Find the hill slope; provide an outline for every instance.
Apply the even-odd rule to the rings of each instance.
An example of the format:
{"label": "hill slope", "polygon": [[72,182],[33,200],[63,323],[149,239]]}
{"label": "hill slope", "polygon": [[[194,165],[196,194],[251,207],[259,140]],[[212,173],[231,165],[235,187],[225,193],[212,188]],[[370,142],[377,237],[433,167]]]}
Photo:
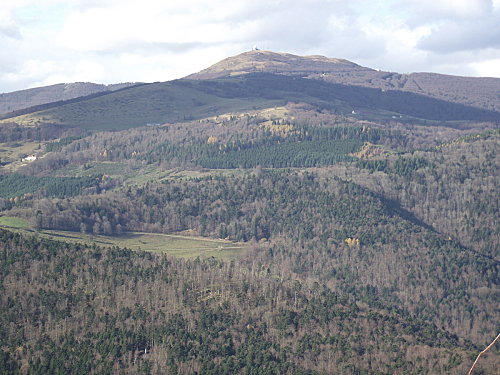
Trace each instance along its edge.
{"label": "hill slope", "polygon": [[5,114],[22,109],[49,103],[68,100],[97,93],[107,92],[111,92],[119,89],[136,85],[135,83],[124,83],[107,85],[84,82],[77,82],[75,83],[64,83],[28,89],[7,93],[0,94],[0,114]]}
{"label": "hill slope", "polygon": [[[50,126],[54,125],[99,130],[117,130],[153,124],[171,123],[257,109],[268,108],[292,102],[304,102],[340,115],[356,114],[359,118],[367,120],[387,121],[404,116],[405,122],[426,121],[500,121],[500,101],[497,96],[500,85],[500,79],[484,79],[435,75],[420,73],[408,76],[376,71],[342,59],[332,59],[320,56],[301,56],[263,51],[251,51],[224,60],[200,72],[177,81],[139,85],[114,92],[102,91],[101,95],[81,98],[74,102],[57,102],[44,107],[34,107],[26,109],[18,116],[6,118],[0,123],[26,127]],[[83,84],[78,93],[109,89],[105,86],[90,86]],[[21,97],[29,94],[39,99],[44,94],[33,89],[17,93]],[[49,92],[57,91],[61,96],[68,87],[56,84]]]}
{"label": "hill slope", "polygon": [[[0,177],[0,222],[14,231],[34,231],[34,238],[0,230],[0,373],[53,373],[292,374],[464,374],[478,352],[498,333],[499,238],[499,112],[405,91],[397,76],[387,78],[395,90],[334,82],[329,75],[348,78],[381,73],[341,60],[254,51],[220,63],[209,76],[143,85],[48,105],[45,109],[4,120],[0,129],[1,170],[18,171]],[[207,238],[212,244],[241,243],[228,261],[223,247],[189,261],[112,247],[138,232]],[[51,142],[29,142],[38,159],[28,162],[10,160],[26,139],[43,139]],[[499,352],[494,348],[481,362],[477,373],[493,373],[498,366]],[[82,239],[88,246],[44,240],[49,233],[67,242]],[[140,239],[141,249],[162,250]]]}
{"label": "hill slope", "polygon": [[290,102],[303,102],[338,114],[349,115],[355,110],[364,119],[390,120],[395,116],[407,116],[406,121],[500,121],[500,113],[431,98],[427,96],[401,91],[385,91],[368,87],[350,86],[285,75],[265,73],[251,73],[246,75],[206,80],[179,80],[168,82],[143,85],[95,97],[0,121],[0,124],[13,123],[25,126],[39,126],[45,124],[52,124],[98,130],[117,130],[153,124],[159,124],[206,118],[218,115],[272,107]]}
{"label": "hill slope", "polygon": [[[4,289],[0,297],[0,364],[3,371],[10,374],[32,373],[113,374],[119,372],[126,374],[294,374],[301,375],[374,373],[383,374],[463,374],[469,367],[470,357],[478,350],[471,345],[458,343],[457,338],[432,325],[408,318],[396,312],[377,308],[333,292],[318,284],[310,286],[297,280],[281,280],[263,272],[251,270],[240,263],[225,264],[214,260],[183,261],[153,254],[122,249],[101,249],[21,236],[0,230],[0,282]],[[494,361],[487,359],[480,364],[482,370],[493,371]]]}
{"label": "hill slope", "polygon": [[186,77],[192,79],[211,79],[258,72],[292,75],[322,80],[329,82],[389,90],[404,91],[424,95],[443,100],[491,110],[500,111],[500,78],[485,78],[465,77],[428,73],[420,73],[402,74],[391,72],[380,71],[364,67],[343,59],[334,59],[321,56],[298,56],[289,54],[266,51],[250,51],[226,59],[208,68]]}

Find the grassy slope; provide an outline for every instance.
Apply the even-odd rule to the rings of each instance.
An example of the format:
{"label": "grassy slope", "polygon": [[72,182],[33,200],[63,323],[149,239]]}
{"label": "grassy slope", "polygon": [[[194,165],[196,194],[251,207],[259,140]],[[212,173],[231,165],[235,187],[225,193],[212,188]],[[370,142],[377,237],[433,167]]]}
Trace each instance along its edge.
{"label": "grassy slope", "polygon": [[3,227],[7,228],[24,229],[29,230],[31,226],[30,225],[26,220],[19,218],[16,217],[0,216],[0,226]]}
{"label": "grassy slope", "polygon": [[156,182],[167,179],[182,179],[201,178],[209,176],[229,176],[242,174],[242,170],[230,169],[219,169],[215,170],[211,169],[198,170],[184,170],[180,168],[164,169],[155,164],[146,165],[139,168],[129,167],[126,163],[118,162],[111,162],[95,162],[87,163],[85,167],[81,166],[69,165],[58,170],[50,175],[61,177],[78,177],[93,176],[102,174],[114,178],[119,178],[123,179],[123,184],[127,186],[138,186],[146,184],[150,182]]}
{"label": "grassy slope", "polygon": [[172,82],[166,82],[141,86],[80,102],[68,104],[54,108],[6,120],[2,122],[15,122],[27,126],[35,126],[42,123],[53,123],[97,130],[119,130],[151,124],[182,121],[188,119],[201,118],[234,111],[241,111],[272,106],[277,103],[268,100],[256,98],[230,99],[204,93],[194,88],[178,85]]}
{"label": "grassy slope", "polygon": [[217,115],[272,107],[288,102],[304,102],[345,114],[350,114],[354,109],[366,118],[391,120],[393,115],[403,114],[413,121],[431,120],[436,121],[480,120],[486,121],[500,119],[500,113],[469,107],[406,92],[388,91],[384,92],[377,89],[341,85],[306,79],[268,74],[254,74],[245,76],[205,81],[194,81],[182,80],[145,85],[74,103],[66,104],[58,107],[5,120],[0,122],[14,122],[27,126],[34,126],[51,123],[97,130],[119,130],[148,125],[205,118]]}

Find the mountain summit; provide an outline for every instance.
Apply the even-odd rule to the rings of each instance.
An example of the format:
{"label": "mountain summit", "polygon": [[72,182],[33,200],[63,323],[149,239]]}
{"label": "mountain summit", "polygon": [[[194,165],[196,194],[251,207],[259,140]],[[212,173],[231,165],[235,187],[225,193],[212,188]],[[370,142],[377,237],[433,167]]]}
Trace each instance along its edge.
{"label": "mountain summit", "polygon": [[500,100],[498,100],[498,88],[500,84],[500,79],[495,78],[462,77],[431,73],[420,73],[402,74],[393,72],[381,71],[365,67],[344,59],[332,58],[317,55],[307,56],[299,56],[291,54],[259,50],[252,50],[223,60],[197,73],[189,75],[187,79],[201,80],[221,78],[242,75],[252,73],[265,73],[304,77],[342,85],[357,86],[380,89],[385,91],[392,90],[409,92],[451,102],[489,110],[500,111]]}
{"label": "mountain summit", "polygon": [[197,73],[190,75],[185,78],[194,79],[210,79],[259,72],[293,75],[307,76],[317,74],[335,73],[357,71],[371,71],[371,69],[365,68],[347,60],[334,58],[329,58],[317,55],[307,56],[299,56],[291,54],[259,50],[254,50],[231,57],[227,58]]}

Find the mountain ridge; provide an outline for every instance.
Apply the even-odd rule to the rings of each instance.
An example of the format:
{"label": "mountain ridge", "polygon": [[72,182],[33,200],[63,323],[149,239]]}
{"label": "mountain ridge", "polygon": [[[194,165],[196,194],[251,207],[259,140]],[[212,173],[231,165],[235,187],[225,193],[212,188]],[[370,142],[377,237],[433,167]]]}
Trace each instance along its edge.
{"label": "mountain ridge", "polygon": [[295,75],[340,84],[410,92],[489,110],[500,111],[500,100],[498,94],[500,87],[500,78],[455,76],[430,72],[415,72],[407,74],[377,70],[365,67],[344,59],[330,58],[318,55],[302,56],[285,53],[256,50],[242,53],[225,59],[199,72],[187,76],[188,79],[211,79],[228,77],[258,72],[264,72],[276,74]]}
{"label": "mountain ridge", "polygon": [[[418,73],[409,76],[370,69],[346,60],[315,55],[307,56],[256,50],[230,57],[199,72],[177,80],[130,86],[112,86],[115,91],[103,91],[93,94],[21,109],[0,117],[0,123],[13,129],[17,126],[36,128],[41,126],[81,128],[95,130],[116,130],[153,124],[161,124],[206,118],[225,114],[284,105],[288,103],[305,103],[346,116],[356,115],[358,119],[391,121],[407,116],[406,121],[424,123],[428,121],[491,121],[500,122],[500,101],[497,94],[500,90],[500,79],[485,79]],[[62,90],[68,85],[56,86]],[[109,87],[96,85],[101,89]],[[458,124],[447,124],[452,127]]]}
{"label": "mountain ridge", "polygon": [[0,93],[0,114],[5,114],[23,109],[29,108],[54,102],[65,101],[98,93],[111,92],[127,87],[132,87],[139,83],[126,83],[108,84],[108,85],[89,82],[74,82],[72,83],[61,83],[47,86],[43,86],[10,92],[4,93]]}
{"label": "mountain ridge", "polygon": [[[346,59],[325,57],[320,55],[301,56],[288,53],[259,50],[252,50],[226,58],[196,73],[191,74],[183,78],[191,80],[208,80],[239,76],[254,73],[266,73],[295,76],[351,86],[358,86],[386,90],[409,92],[456,103],[494,111],[500,111],[500,78],[458,76],[429,72],[402,73],[377,70],[359,65]],[[0,94],[0,115],[10,114],[15,111],[52,103],[65,101],[98,93],[110,93],[126,87],[132,87],[141,83],[122,83],[106,85],[86,82],[74,82],[33,88]]]}

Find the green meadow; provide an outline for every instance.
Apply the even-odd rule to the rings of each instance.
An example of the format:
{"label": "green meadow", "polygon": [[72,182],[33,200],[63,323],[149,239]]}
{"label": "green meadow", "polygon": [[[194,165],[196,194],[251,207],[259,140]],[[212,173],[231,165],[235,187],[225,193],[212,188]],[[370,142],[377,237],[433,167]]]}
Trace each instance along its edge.
{"label": "green meadow", "polygon": [[74,232],[47,230],[35,231],[26,220],[20,218],[0,216],[0,227],[23,233],[34,234],[40,237],[68,242],[79,243],[90,245],[96,245],[104,247],[117,247],[140,251],[146,251],[158,253],[166,253],[173,256],[185,258],[208,257],[214,257],[220,259],[232,259],[239,255],[244,249],[243,244],[221,239],[215,239],[178,235],[172,235],[153,233],[131,232],[113,236],[91,235]]}

